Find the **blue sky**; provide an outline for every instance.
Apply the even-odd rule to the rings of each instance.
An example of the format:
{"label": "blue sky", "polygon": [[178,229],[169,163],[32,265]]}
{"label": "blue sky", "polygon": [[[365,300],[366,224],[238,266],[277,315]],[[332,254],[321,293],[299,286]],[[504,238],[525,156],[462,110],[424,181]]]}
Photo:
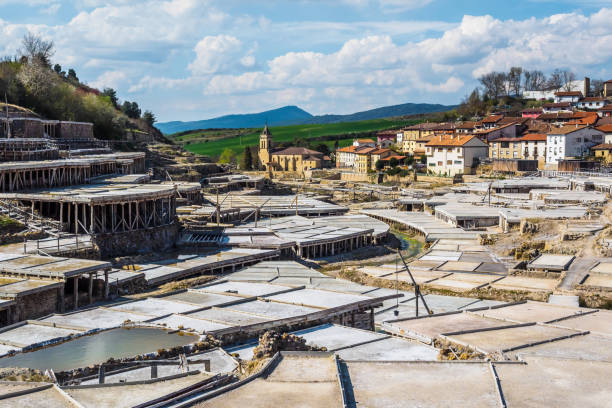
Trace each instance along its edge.
{"label": "blue sky", "polygon": [[117,89],[121,99],[136,100],[143,108],[155,111],[160,121],[202,119],[230,113],[256,112],[288,105],[297,105],[314,114],[351,112],[404,102],[456,103],[476,86],[478,76],[492,70],[504,70],[514,65],[551,72],[554,68],[569,68],[579,76],[612,79],[612,0],[577,1],[519,0],[510,1],[390,0],[268,0],[264,1],[216,0],[0,0],[0,55],[15,55],[22,37],[28,30],[55,41],[56,53],[53,60],[66,69],[74,67],[80,79],[95,87],[111,86]]}

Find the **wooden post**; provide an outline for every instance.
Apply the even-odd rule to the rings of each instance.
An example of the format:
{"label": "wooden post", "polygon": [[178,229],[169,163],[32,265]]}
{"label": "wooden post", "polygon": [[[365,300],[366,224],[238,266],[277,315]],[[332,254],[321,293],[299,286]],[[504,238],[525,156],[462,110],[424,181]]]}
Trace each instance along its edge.
{"label": "wooden post", "polygon": [[88,289],[88,300],[89,304],[93,303],[93,274],[91,273],[89,274]]}
{"label": "wooden post", "polygon": [[74,305],[74,307],[75,311],[78,307],[78,276],[75,276],[73,279],[74,285],[73,289]]}
{"label": "wooden post", "polygon": [[90,229],[89,233],[92,234],[94,233],[94,207],[93,203],[91,204],[90,205]]}
{"label": "wooden post", "polygon": [[75,203],[74,218],[75,230],[75,234],[79,235],[78,234],[78,228],[79,230],[78,223],[78,203]]}
{"label": "wooden post", "polygon": [[104,298],[107,299],[108,299],[109,293],[108,274],[108,269],[104,271]]}

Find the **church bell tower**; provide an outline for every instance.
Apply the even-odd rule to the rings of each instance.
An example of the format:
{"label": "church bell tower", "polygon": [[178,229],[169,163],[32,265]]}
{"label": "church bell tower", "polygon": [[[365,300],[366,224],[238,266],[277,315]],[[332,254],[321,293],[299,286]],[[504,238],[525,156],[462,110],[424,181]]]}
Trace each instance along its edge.
{"label": "church bell tower", "polygon": [[272,140],[272,136],[268,128],[267,124],[266,124],[260,136],[259,149],[259,159],[261,164],[267,168],[269,163],[271,159],[271,153],[270,155]]}

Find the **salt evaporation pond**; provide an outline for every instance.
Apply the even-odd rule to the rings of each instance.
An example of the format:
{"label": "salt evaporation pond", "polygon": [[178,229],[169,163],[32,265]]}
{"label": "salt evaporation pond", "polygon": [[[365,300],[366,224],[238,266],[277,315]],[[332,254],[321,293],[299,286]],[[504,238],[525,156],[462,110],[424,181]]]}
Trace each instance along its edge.
{"label": "salt evaporation pond", "polygon": [[35,351],[24,353],[20,353],[10,357],[0,358],[0,367],[20,367],[44,370],[51,368],[56,372],[78,368],[104,362],[111,358],[123,358],[189,344],[196,341],[197,337],[193,335],[172,333],[160,329],[148,328],[118,328],[87,336],[83,336],[67,342]]}

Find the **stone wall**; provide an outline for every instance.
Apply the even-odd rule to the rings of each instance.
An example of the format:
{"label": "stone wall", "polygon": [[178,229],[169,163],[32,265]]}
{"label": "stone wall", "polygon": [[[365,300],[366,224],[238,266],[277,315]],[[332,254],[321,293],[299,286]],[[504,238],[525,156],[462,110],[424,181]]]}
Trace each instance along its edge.
{"label": "stone wall", "polygon": [[75,122],[60,122],[58,126],[59,128],[59,133],[56,134],[56,137],[63,139],[90,139],[94,138],[93,129],[93,123]]}
{"label": "stone wall", "polygon": [[54,288],[42,292],[38,292],[33,294],[20,297],[16,299],[15,315],[13,321],[14,322],[38,318],[56,312],[58,305],[58,288]]}
{"label": "stone wall", "polygon": [[16,138],[44,138],[44,132],[43,125],[41,121],[37,119],[25,118],[16,118],[11,120],[11,137]]}
{"label": "stone wall", "polygon": [[162,251],[166,250],[174,246],[178,238],[179,227],[177,223],[175,224],[153,228],[134,231],[109,234],[96,234],[93,239],[94,244],[97,248],[102,259],[110,257],[122,256],[145,252]]}

